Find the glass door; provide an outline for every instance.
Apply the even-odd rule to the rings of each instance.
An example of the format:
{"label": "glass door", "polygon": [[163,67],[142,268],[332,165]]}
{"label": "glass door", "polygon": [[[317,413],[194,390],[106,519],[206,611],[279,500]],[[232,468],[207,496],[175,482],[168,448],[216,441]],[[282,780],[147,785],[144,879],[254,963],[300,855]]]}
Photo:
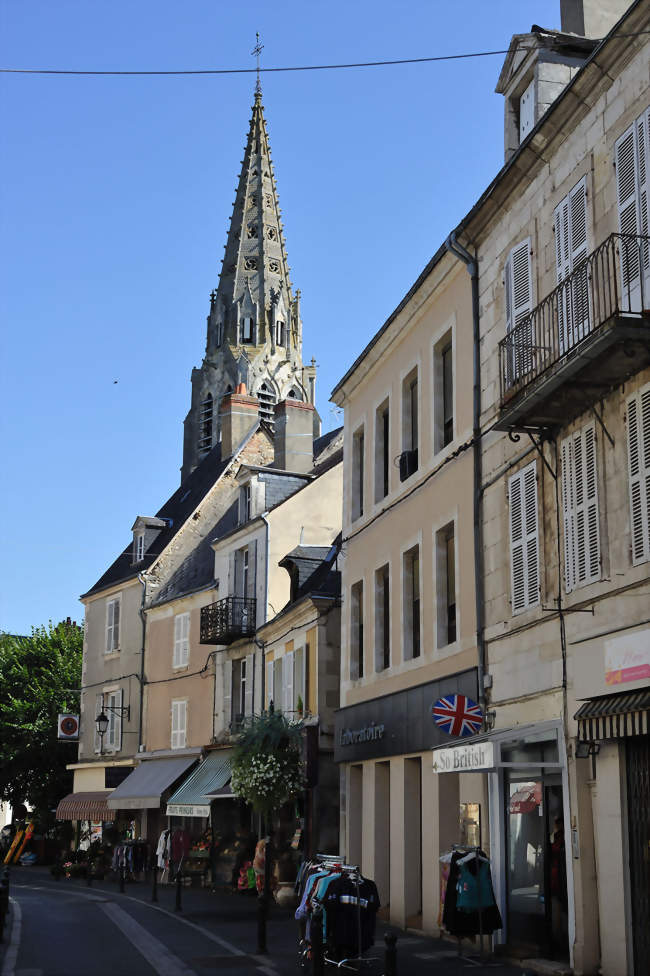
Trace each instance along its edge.
{"label": "glass door", "polygon": [[508,923],[508,944],[540,948],[546,944],[546,928],[544,850],[545,827],[542,778],[533,775],[507,772],[505,782],[507,864],[506,874]]}

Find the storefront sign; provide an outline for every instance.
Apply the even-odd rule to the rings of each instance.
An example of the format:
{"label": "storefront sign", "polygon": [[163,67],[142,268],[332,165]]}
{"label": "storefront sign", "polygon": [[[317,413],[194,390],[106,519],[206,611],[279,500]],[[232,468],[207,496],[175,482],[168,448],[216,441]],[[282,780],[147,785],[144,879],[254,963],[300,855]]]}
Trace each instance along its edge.
{"label": "storefront sign", "polygon": [[335,714],[334,762],[353,762],[423,752],[449,743],[448,734],[434,722],[433,707],[441,699],[461,695],[464,701],[476,701],[478,687],[476,669],[468,669],[439,679],[338,709]]}
{"label": "storefront sign", "polygon": [[650,630],[646,629],[613,638],[605,642],[605,680],[608,685],[614,685],[650,679]]}
{"label": "storefront sign", "polygon": [[168,804],[166,810],[166,816],[209,817],[210,813],[210,806],[206,805],[182,804]]}
{"label": "storefront sign", "polygon": [[477,743],[433,750],[433,771],[437,773],[458,772],[467,772],[494,768],[494,746],[492,742],[485,741]]}

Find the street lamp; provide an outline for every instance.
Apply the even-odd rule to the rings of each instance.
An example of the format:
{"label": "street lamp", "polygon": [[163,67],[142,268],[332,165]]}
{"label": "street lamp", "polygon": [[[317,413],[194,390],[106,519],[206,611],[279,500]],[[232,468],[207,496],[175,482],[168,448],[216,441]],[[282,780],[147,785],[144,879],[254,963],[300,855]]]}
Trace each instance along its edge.
{"label": "street lamp", "polygon": [[122,717],[126,716],[127,722],[130,718],[130,706],[115,706],[103,705],[102,710],[95,720],[97,731],[100,737],[100,755],[103,751],[103,742],[110,723],[110,720],[106,712],[107,711]]}

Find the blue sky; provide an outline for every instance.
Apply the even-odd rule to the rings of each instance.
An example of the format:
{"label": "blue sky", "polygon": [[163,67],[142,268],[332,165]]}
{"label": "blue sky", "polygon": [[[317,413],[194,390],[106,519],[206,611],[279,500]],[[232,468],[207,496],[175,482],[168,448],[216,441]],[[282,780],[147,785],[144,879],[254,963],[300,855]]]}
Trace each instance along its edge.
{"label": "blue sky", "polygon": [[[4,75],[0,76],[3,116],[1,156],[0,311],[3,327],[0,423],[3,465],[0,629],[27,634],[32,624],[84,615],[77,596],[89,588],[127,543],[135,516],[153,514],[178,484],[182,450],[182,422],[190,402],[190,372],[202,359],[210,291],[216,285],[252,104],[254,76],[114,77]],[[303,291],[304,357],[318,362],[317,404],[326,430],[339,422],[328,399],[331,389],[403,296],[436,249],[500,167],[503,159],[503,101],[494,91],[503,55],[468,60],[392,67],[263,75],[261,82],[294,286]],[[412,0],[408,4],[378,0],[226,3],[221,0],[56,0],[5,0],[0,7],[1,66],[83,69],[162,69],[255,66],[250,52],[260,31],[266,67],[421,57],[507,48],[512,33],[528,31],[533,22],[559,28],[559,0]]]}

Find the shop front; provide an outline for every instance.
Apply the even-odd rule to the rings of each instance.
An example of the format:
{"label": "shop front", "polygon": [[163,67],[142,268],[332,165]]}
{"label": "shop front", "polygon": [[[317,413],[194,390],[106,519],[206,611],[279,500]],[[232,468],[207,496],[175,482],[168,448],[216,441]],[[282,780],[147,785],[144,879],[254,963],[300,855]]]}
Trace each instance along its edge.
{"label": "shop front", "polygon": [[232,749],[216,749],[208,752],[204,759],[177,788],[166,804],[167,824],[167,855],[171,877],[180,869],[185,877],[198,884],[205,885],[209,883],[229,887],[236,886],[240,867],[253,857],[255,839],[252,830],[250,810],[231,792],[230,785]]}
{"label": "shop front", "polygon": [[495,942],[506,942],[514,955],[533,955],[564,960],[569,958],[569,946],[575,924],[572,909],[572,866],[570,832],[565,843],[564,824],[569,824],[567,771],[563,735],[560,722],[545,722],[475,736],[456,746],[433,750],[433,770],[439,776],[463,770],[487,775],[490,810],[489,844],[496,898],[503,922],[503,928],[495,934]]}
{"label": "shop front", "polygon": [[440,856],[457,843],[487,843],[487,798],[483,778],[461,768],[444,777],[436,775],[431,764],[431,748],[460,741],[457,735],[449,734],[435,723],[434,707],[442,698],[477,701],[476,669],[469,670],[341,709],[336,713],[334,757],[341,771],[341,851],[348,863],[360,866],[364,875],[377,883],[383,915],[393,924],[438,934],[440,923],[441,891]]}

